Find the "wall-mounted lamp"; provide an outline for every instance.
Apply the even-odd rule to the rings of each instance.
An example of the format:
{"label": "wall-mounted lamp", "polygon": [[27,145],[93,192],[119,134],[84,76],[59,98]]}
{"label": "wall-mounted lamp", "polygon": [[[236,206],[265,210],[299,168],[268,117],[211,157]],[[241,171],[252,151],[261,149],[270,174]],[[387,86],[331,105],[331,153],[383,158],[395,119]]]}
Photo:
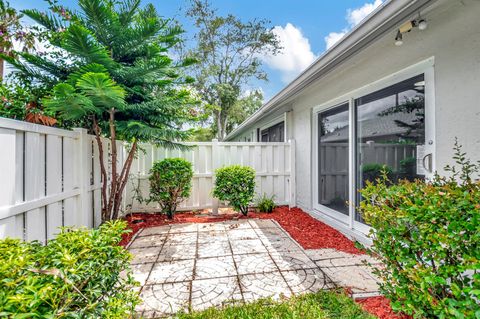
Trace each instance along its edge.
{"label": "wall-mounted lamp", "polygon": [[426,20],[422,19],[419,21],[418,22],[418,26],[419,30],[423,31],[423,30],[427,29],[427,27],[428,25]]}
{"label": "wall-mounted lamp", "polygon": [[410,20],[401,25],[398,29],[397,32],[395,39],[395,45],[400,47],[403,43],[403,34],[406,33],[410,32],[413,28],[417,27],[418,29],[422,31],[426,29],[427,29],[427,21],[424,19],[419,19],[415,20]]}
{"label": "wall-mounted lamp", "polygon": [[401,46],[403,43],[403,38],[402,34],[398,29],[397,34],[395,38],[395,45],[397,46]]}

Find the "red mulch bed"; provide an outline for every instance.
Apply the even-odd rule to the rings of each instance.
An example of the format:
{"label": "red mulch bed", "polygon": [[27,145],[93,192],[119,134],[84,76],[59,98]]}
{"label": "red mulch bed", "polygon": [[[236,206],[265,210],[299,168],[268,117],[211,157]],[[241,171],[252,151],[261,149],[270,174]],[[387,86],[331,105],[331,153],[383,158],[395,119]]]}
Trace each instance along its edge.
{"label": "red mulch bed", "polygon": [[410,319],[413,317],[403,314],[399,314],[394,312],[390,306],[390,302],[387,298],[382,296],[372,297],[361,299],[354,300],[361,305],[364,310],[376,316],[380,319]]}
{"label": "red mulch bed", "polygon": [[[125,246],[139,229],[144,228],[169,224],[186,223],[203,223],[218,222],[227,220],[251,218],[268,219],[275,219],[304,249],[310,249],[331,248],[348,253],[355,254],[362,254],[363,252],[356,248],[353,242],[338,231],[312,217],[297,207],[290,209],[286,206],[276,207],[273,213],[260,213],[250,212],[247,217],[240,215],[225,215],[213,216],[197,215],[193,213],[177,213],[173,220],[168,220],[165,215],[154,214],[136,213],[129,215],[126,219],[132,232],[123,237],[121,244]],[[134,223],[135,220],[145,220],[139,223]]]}

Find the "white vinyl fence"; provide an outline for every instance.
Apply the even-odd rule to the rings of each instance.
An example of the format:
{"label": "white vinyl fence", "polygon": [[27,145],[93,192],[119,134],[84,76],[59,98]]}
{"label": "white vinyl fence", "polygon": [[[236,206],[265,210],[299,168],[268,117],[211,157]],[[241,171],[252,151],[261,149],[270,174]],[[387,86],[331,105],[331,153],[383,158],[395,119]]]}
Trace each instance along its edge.
{"label": "white vinyl fence", "polygon": [[[87,135],[86,130],[76,129],[72,131],[59,129],[7,119],[0,118],[0,238],[11,237],[26,240],[38,240],[44,243],[53,237],[60,226],[82,226],[91,227],[98,226],[101,221],[101,182],[97,146],[93,136]],[[108,140],[105,140],[105,149],[109,147]]]}
{"label": "white vinyl fence", "polygon": [[179,157],[192,162],[194,170],[191,197],[182,204],[179,210],[193,210],[211,208],[216,211],[221,204],[211,196],[215,169],[228,165],[238,164],[254,168],[256,172],[256,197],[265,194],[269,196],[275,196],[276,203],[294,205],[295,201],[294,167],[295,151],[294,140],[286,143],[228,142],[214,142],[185,143],[193,148],[185,151],[161,149],[151,145],[141,145],[142,151],[132,165],[131,178],[127,187],[127,205],[132,212],[158,211],[158,205],[154,203],[147,204],[136,200],[136,196],[145,199],[149,197],[149,183],[148,178],[153,162],[166,158]]}
{"label": "white vinyl fence", "polygon": [[[8,119],[0,118],[0,238],[11,237],[26,240],[38,240],[44,243],[55,236],[60,226],[74,226],[97,227],[101,221],[101,187],[102,183],[98,158],[98,148],[94,138],[83,129],[65,130]],[[149,145],[140,145],[144,152],[139,152],[138,157],[133,164],[122,207],[124,212],[157,211],[156,204],[147,205],[136,200],[138,190],[144,198],[148,198],[148,174],[153,162],[168,157],[182,157],[192,162],[195,171],[191,197],[182,205],[181,210],[191,210],[211,208],[215,211],[219,204],[211,195],[215,169],[227,165],[234,164],[249,165],[257,171],[256,186],[257,195],[265,194],[274,195],[277,203],[295,205],[295,183],[294,170],[295,148],[294,141],[287,143],[246,143],[230,142],[186,143],[193,147],[187,151],[168,150]],[[118,165],[122,165],[128,149],[121,142],[117,142],[118,156]],[[110,146],[109,140],[103,138],[104,156],[109,156]],[[106,159],[108,172],[112,164]]]}

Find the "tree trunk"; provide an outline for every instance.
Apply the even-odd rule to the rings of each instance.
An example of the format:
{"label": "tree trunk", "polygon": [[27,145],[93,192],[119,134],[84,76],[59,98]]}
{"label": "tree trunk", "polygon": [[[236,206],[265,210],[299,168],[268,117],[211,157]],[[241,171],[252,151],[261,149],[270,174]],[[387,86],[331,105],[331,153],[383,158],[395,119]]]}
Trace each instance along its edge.
{"label": "tree trunk", "polygon": [[110,131],[111,153],[111,165],[112,169],[111,173],[111,177],[110,194],[108,202],[107,210],[110,214],[109,220],[113,220],[113,208],[115,195],[117,191],[118,182],[117,169],[117,159],[116,136],[116,132],[114,118],[115,111],[113,107],[110,111],[110,116],[109,121]]}
{"label": "tree trunk", "polygon": [[134,159],[137,148],[137,141],[134,141],[124,164],[120,175],[118,181],[118,185],[116,193],[113,195],[114,199],[113,202],[114,202],[112,215],[114,219],[118,218],[119,208],[120,210],[121,203],[123,196],[123,192],[127,184],[129,176],[130,169]]}
{"label": "tree trunk", "polygon": [[220,110],[222,111],[217,112],[216,118],[217,128],[217,137],[219,141],[223,141],[224,140],[226,136],[226,132],[228,117],[224,110]]}
{"label": "tree trunk", "polygon": [[101,138],[101,130],[98,125],[96,118],[93,118],[93,125],[95,136],[97,143],[99,151],[99,158],[102,180],[102,187],[101,191],[102,199],[102,220],[106,220],[110,214],[107,209],[107,184],[108,180],[107,176],[107,172],[104,161],[104,155],[103,144]]}

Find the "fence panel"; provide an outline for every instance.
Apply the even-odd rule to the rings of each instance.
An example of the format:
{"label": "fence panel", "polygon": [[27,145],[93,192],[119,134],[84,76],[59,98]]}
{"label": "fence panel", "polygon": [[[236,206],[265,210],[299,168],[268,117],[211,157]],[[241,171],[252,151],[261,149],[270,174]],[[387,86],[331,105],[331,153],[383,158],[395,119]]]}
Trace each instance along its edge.
{"label": "fence panel", "polygon": [[[0,214],[0,238],[11,237],[26,240],[37,240],[44,243],[53,238],[61,226],[82,226],[93,227],[94,215],[99,213],[100,198],[89,197],[94,188],[88,186],[95,167],[94,161],[93,140],[87,135],[85,130],[76,130],[72,131],[59,129],[13,120],[0,118],[0,144],[2,148],[2,153],[0,157]],[[96,182],[101,183],[97,178]]]}
{"label": "fence panel", "polygon": [[[64,130],[8,119],[0,118],[0,144],[2,148],[0,161],[0,238],[11,237],[26,240],[37,240],[44,243],[53,238],[61,226],[76,226],[97,227],[101,222],[101,188],[103,182],[100,167],[98,146],[94,136],[88,135],[85,129]],[[185,150],[170,150],[147,144],[140,145],[141,150],[132,165],[131,174],[125,192],[122,211],[158,211],[157,203],[147,204],[138,200],[140,194],[144,199],[149,197],[148,174],[154,162],[165,158],[174,157],[185,158],[193,164],[194,172],[192,194],[181,206],[179,210],[191,210],[211,208],[215,211],[221,204],[211,196],[215,169],[226,165],[237,164],[251,166],[256,170],[256,195],[274,195],[277,203],[295,205],[294,178],[294,141],[287,143],[243,143],[235,142],[221,143],[216,141],[205,143],[185,143],[192,148]],[[112,145],[108,139],[102,138],[105,164],[107,169],[107,181],[111,182],[111,155]],[[117,167],[121,169],[128,153],[129,147],[125,143],[117,142]]]}
{"label": "fence panel", "polygon": [[190,143],[184,143],[192,148],[188,150],[170,150],[146,144],[140,146],[142,150],[132,164],[131,176],[126,191],[126,203],[129,211],[138,212],[158,211],[158,204],[142,202],[138,199],[149,199],[149,184],[148,180],[149,172],[154,162],[167,158],[178,157],[184,158],[192,163],[194,171],[191,196],[181,204],[179,210],[193,210],[211,208],[216,209],[217,205],[221,205],[211,195],[214,182],[214,172],[216,168],[236,164],[250,166],[256,170],[256,192],[257,196],[264,194],[268,196],[274,196],[277,204],[292,204],[292,179],[291,152],[295,151],[291,143],[255,143],[233,142],[217,142]]}

